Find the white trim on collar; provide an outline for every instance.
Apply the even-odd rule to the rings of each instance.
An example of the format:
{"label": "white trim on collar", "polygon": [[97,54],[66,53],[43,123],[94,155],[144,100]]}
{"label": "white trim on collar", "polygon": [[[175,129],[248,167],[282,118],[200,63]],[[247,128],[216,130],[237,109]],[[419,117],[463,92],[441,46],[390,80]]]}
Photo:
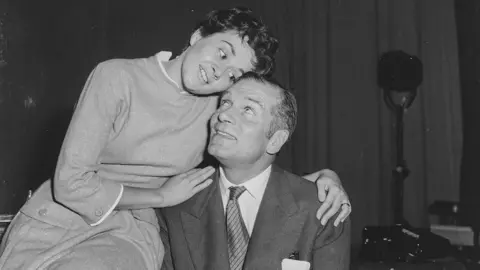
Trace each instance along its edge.
{"label": "white trim on collar", "polygon": [[163,64],[161,63],[164,62],[169,61],[172,56],[172,52],[166,51],[162,51],[158,53],[157,52],[156,56],[158,63],[162,72],[168,80],[174,84],[179,90],[181,94],[190,95],[187,91],[183,90],[178,84],[178,83],[173,80],[168,74]]}

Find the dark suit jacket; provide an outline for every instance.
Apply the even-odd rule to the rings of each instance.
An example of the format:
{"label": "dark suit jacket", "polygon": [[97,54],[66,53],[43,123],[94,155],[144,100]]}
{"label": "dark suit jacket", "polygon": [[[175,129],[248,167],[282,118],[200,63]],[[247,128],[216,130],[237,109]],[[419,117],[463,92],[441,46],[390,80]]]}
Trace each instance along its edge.
{"label": "dark suit jacket", "polygon": [[[316,213],[320,205],[315,184],[283,170],[278,167],[274,166],[262,200],[249,243],[244,266],[245,270],[256,269],[281,269],[281,261],[294,252],[299,252],[299,260],[310,261],[312,269],[349,269],[350,253],[350,223],[348,219],[337,227],[333,226],[334,216],[324,227],[316,217]],[[218,171],[211,185],[187,201],[177,206],[157,210],[161,231],[161,237],[166,250],[162,269],[191,270],[229,270],[225,219],[220,190],[218,186]]]}

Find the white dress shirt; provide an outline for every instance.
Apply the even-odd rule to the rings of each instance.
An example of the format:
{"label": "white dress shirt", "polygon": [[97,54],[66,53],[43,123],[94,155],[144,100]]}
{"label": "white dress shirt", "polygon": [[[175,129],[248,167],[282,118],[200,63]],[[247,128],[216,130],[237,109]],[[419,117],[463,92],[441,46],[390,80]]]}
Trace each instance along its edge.
{"label": "white dress shirt", "polygon": [[240,185],[236,185],[228,181],[222,168],[220,166],[220,179],[219,184],[223,205],[224,211],[226,211],[226,206],[228,202],[230,192],[229,188],[233,186],[242,186],[246,188],[246,191],[239,197],[238,202],[240,209],[241,215],[246,226],[248,232],[250,236],[251,236],[259,208],[270,176],[271,170],[271,166],[270,166],[258,175],[254,177]]}

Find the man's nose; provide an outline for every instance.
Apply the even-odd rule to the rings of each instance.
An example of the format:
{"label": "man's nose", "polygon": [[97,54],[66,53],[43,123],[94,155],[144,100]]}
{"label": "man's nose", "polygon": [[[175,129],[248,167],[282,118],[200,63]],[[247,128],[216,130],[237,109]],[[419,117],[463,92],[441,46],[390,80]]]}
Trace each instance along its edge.
{"label": "man's nose", "polygon": [[230,110],[227,109],[219,113],[219,114],[218,118],[220,122],[227,123],[234,123],[234,118],[231,114]]}

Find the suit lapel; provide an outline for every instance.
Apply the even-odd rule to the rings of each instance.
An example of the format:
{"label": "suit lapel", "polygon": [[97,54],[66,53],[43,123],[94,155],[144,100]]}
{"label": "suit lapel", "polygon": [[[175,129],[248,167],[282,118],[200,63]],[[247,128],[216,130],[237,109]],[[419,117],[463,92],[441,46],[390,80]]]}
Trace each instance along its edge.
{"label": "suit lapel", "polygon": [[218,185],[218,179],[219,175],[218,169],[213,178],[213,182],[209,187],[202,191],[196,196],[190,200],[181,213],[182,224],[192,260],[196,270],[205,269],[218,269],[220,270],[229,269],[226,231],[225,222],[225,218],[222,201]]}
{"label": "suit lapel", "polygon": [[272,268],[272,264],[278,263],[282,258],[276,258],[286,252],[285,257],[295,250],[290,250],[293,244],[296,243],[301,233],[301,229],[305,220],[304,215],[300,212],[283,172],[281,169],[273,165],[271,174],[256,219],[253,232],[250,238],[244,269],[256,269],[262,266],[268,269]]}

